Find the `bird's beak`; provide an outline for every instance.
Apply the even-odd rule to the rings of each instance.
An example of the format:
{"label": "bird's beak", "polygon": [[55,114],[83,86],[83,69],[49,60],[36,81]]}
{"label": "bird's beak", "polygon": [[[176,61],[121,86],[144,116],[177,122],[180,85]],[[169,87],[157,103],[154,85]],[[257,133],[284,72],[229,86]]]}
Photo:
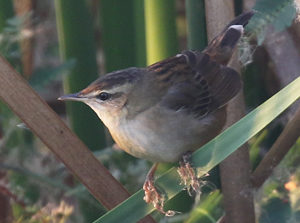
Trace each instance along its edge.
{"label": "bird's beak", "polygon": [[58,98],[58,100],[67,101],[81,101],[81,102],[85,100],[86,99],[88,98],[84,96],[83,96],[78,93],[76,93],[72,94],[64,95]]}

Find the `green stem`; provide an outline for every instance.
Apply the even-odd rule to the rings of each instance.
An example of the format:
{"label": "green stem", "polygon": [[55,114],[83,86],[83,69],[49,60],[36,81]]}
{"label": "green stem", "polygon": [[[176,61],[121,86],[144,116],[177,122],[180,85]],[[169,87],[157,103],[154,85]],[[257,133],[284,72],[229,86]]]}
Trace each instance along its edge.
{"label": "green stem", "polygon": [[205,4],[204,0],[186,0],[186,6],[187,28],[188,49],[198,50],[202,50],[206,47],[207,43],[206,23],[205,14]]}
{"label": "green stem", "polygon": [[178,46],[176,26],[175,17],[175,0],[145,0],[145,10],[146,38],[147,60],[147,64],[151,64],[158,61],[174,55],[178,52]]}
{"label": "green stem", "polygon": [[12,0],[4,0],[0,1],[0,32],[2,32],[4,27],[6,26],[7,19],[8,19],[14,16],[13,5],[13,4]]}
{"label": "green stem", "polygon": [[[93,34],[93,26],[87,7],[85,0],[55,0],[56,16],[59,40],[61,55],[64,61],[75,59],[76,64],[64,81],[64,88],[66,93],[76,92],[86,87],[89,83],[97,78],[97,69],[95,45]],[[70,122],[73,129],[77,134],[91,150],[97,150],[105,147],[105,138],[103,126],[94,113],[85,105],[77,103],[67,103],[67,111]]]}
{"label": "green stem", "polygon": [[101,18],[103,45],[104,52],[105,58],[106,72],[110,72],[116,70],[123,69],[135,65],[135,46],[134,23],[134,1],[132,0],[123,1],[117,0],[101,0],[100,5],[100,12]]}
{"label": "green stem", "polygon": [[238,15],[242,13],[243,11],[243,0],[237,0],[233,1],[235,2],[234,6],[235,6],[234,10],[235,8],[235,15]]}
{"label": "green stem", "polygon": [[144,1],[142,0],[134,0],[134,10],[135,30],[135,36],[136,56],[136,66],[141,67],[147,66],[146,65],[146,48],[145,29],[145,24],[144,5]]}

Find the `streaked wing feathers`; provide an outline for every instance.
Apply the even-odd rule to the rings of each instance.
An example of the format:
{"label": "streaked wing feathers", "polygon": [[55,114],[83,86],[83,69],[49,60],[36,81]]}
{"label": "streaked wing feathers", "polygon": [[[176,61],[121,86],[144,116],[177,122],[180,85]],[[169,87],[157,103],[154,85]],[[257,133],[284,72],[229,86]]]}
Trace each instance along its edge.
{"label": "streaked wing feathers", "polygon": [[[239,74],[234,70],[228,67],[221,65],[214,61],[206,54],[198,52],[187,51],[174,57],[153,65],[148,68],[156,77],[160,82],[160,86],[166,88],[165,79],[169,85],[161,100],[161,105],[167,107],[176,111],[180,110],[184,110],[188,113],[193,114],[196,118],[201,118],[226,104],[238,93],[241,88],[242,84]],[[168,67],[167,71],[161,69]]]}

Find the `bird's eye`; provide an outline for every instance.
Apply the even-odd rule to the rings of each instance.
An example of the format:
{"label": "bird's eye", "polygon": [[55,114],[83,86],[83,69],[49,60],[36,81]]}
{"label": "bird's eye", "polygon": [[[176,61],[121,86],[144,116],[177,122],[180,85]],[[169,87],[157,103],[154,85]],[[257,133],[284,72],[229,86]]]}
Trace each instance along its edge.
{"label": "bird's eye", "polygon": [[103,101],[107,100],[108,98],[109,100],[110,94],[106,92],[102,92],[96,97],[99,99]]}

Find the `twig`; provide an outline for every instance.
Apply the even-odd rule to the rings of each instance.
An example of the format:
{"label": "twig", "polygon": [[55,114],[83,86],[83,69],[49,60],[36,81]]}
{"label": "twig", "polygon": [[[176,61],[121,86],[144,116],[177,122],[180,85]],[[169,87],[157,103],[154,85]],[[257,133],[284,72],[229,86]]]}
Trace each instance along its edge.
{"label": "twig", "polygon": [[288,123],[281,134],[277,139],[271,148],[257,167],[252,175],[251,180],[254,188],[258,188],[266,181],[273,171],[274,169],[280,162],[288,152],[292,146],[296,142],[300,135],[300,109],[299,107],[294,116]]}

